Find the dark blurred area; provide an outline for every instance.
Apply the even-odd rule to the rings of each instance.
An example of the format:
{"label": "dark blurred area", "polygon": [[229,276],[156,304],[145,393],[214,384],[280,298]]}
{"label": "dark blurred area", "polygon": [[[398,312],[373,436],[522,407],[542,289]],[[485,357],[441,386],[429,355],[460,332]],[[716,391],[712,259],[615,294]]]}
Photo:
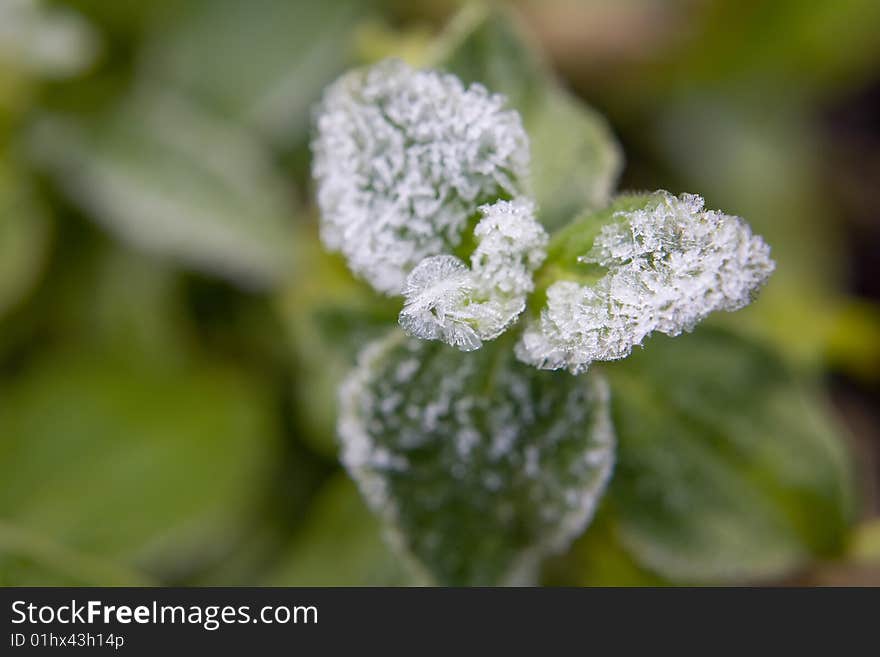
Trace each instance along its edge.
{"label": "dark blurred area", "polygon": [[[385,545],[378,524],[337,462],[334,428],[336,386],[358,345],[396,315],[394,303],[374,300],[318,242],[309,171],[309,114],[324,87],[349,67],[389,56],[419,58],[461,3],[448,1],[158,0],[151,2],[0,0],[0,584],[342,585],[411,583],[410,577]],[[875,0],[521,0],[509,3],[567,87],[606,116],[626,153],[621,188],[702,193],[708,206],[744,217],[771,245],[779,268],[757,304],[723,321],[779,350],[794,366],[828,385],[837,417],[848,430],[862,496],[861,515],[846,556],[783,580],[795,584],[880,584],[880,39],[880,3]],[[579,575],[575,583],[627,583],[612,558],[603,576]]]}

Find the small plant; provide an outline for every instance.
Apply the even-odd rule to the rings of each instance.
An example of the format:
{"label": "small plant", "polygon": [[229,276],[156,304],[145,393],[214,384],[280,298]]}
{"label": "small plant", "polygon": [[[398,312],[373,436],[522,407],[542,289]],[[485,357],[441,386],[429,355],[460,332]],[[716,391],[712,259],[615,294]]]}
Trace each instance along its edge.
{"label": "small plant", "polygon": [[[621,491],[610,494],[617,534],[642,565],[666,577],[694,581],[769,577],[797,567],[807,554],[833,548],[837,531],[816,530],[808,519],[810,499],[819,499],[832,524],[848,522],[847,489],[836,474],[812,492],[813,468],[842,469],[840,453],[812,427],[790,431],[802,473],[781,472],[783,489],[800,487],[802,496],[767,504],[761,497],[775,486],[738,471],[750,457],[791,445],[759,433],[777,420],[787,427],[798,418],[777,413],[777,392],[789,386],[782,367],[758,348],[719,328],[700,331],[678,343],[649,337],[656,332],[673,337],[692,330],[715,311],[736,311],[750,303],[775,269],[768,245],[740,218],[705,208],[700,196],[664,192],[611,194],[620,164],[619,151],[602,120],[567,94],[525,50],[513,50],[482,71],[473,54],[514,41],[501,21],[462,26],[425,70],[391,59],[347,74],[329,87],[316,113],[313,166],[324,246],[343,255],[351,271],[383,295],[400,298],[398,328],[364,348],[341,389],[339,427],[343,461],[372,508],[384,517],[393,543],[428,581],[459,585],[535,582],[543,557],[567,548],[590,522],[610,479],[619,448]],[[735,405],[754,392],[752,416],[770,418],[767,425],[736,422]],[[561,122],[567,137],[550,137],[549,124]],[[498,75],[498,67],[514,66],[512,75]],[[700,504],[692,486],[707,490]],[[509,97],[492,88],[495,77]],[[765,544],[749,544],[759,533]]]}

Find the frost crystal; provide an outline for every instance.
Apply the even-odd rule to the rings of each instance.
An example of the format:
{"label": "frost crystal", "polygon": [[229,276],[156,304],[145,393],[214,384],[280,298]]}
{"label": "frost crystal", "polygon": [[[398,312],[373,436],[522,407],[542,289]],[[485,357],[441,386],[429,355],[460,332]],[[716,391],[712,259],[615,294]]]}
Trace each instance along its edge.
{"label": "frost crystal", "polygon": [[744,308],[775,268],[768,245],[739,218],[704,209],[703,199],[695,195],[674,196],[659,191],[643,209],[615,213],[615,222],[602,228],[589,253],[578,259],[582,262],[599,264],[608,272],[593,285],[583,286],[571,281],[559,281],[547,288],[547,302],[538,319],[530,323],[516,348],[519,359],[543,369],[567,368],[573,373],[583,372],[593,360],[613,360],[623,358],[655,330],[673,336],[689,330],[713,311]]}
{"label": "frost crystal", "polygon": [[505,98],[475,84],[467,88],[453,75],[414,70],[398,60],[388,60],[368,69],[347,74],[329,88],[317,113],[313,171],[322,218],[321,235],[328,249],[343,252],[352,270],[385,294],[399,294],[410,271],[427,257],[450,251],[461,242],[462,234],[479,205],[520,194],[528,172],[529,143],[517,111],[505,108]]}
{"label": "frost crystal", "polygon": [[441,340],[464,351],[480,348],[482,341],[496,338],[510,326],[525,308],[527,295],[533,290],[533,272],[544,260],[547,234],[534,217],[534,205],[528,200],[502,201],[480,207],[483,216],[473,232],[478,244],[471,257],[471,269],[456,256],[442,255],[427,257],[407,277],[403,291],[406,301],[399,318],[401,326],[411,335],[425,340]]}

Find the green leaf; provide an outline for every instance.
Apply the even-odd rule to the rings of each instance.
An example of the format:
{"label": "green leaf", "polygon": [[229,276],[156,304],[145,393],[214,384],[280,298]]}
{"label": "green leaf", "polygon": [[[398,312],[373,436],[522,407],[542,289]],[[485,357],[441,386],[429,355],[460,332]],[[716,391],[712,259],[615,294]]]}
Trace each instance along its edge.
{"label": "green leaf", "polygon": [[441,584],[476,585],[531,582],[541,558],[564,547],[584,529],[611,473],[614,439],[607,411],[607,392],[604,380],[594,375],[576,378],[538,371],[515,361],[509,341],[502,339],[468,354],[437,343],[408,340],[396,332],[366,348],[341,392],[340,436],[343,442],[343,460],[370,504],[392,528],[393,543],[429,578]]}
{"label": "green leaf", "polygon": [[382,586],[416,584],[383,539],[381,522],[368,510],[351,480],[340,473],[327,482],[312,504],[308,518],[281,563],[264,583],[271,586]]}
{"label": "green leaf", "polygon": [[461,11],[435,45],[429,63],[456,74],[466,82],[481,82],[491,91],[505,94],[513,107],[521,113],[532,147],[532,187],[539,209],[539,219],[551,230],[561,226],[583,209],[596,209],[605,205],[612,194],[622,167],[622,152],[604,118],[586,104],[565,90],[521,27],[508,12],[488,9],[480,5],[472,5]]}
{"label": "green leaf", "polygon": [[21,173],[14,168],[11,162],[0,158],[0,316],[21,300],[31,289],[42,271],[46,261],[51,226],[45,209],[35,197],[29,183]]}
{"label": "green leaf", "polygon": [[286,185],[264,148],[248,133],[177,96],[147,88],[127,100],[99,122],[85,126],[66,119],[47,119],[39,124],[33,139],[36,158],[51,171],[72,201],[123,241],[148,252],[159,254],[252,288],[272,286],[289,273],[292,246],[291,227],[293,208]]}
{"label": "green leaf", "polygon": [[548,79],[550,71],[534,41],[508,11],[492,8],[480,3],[472,3],[454,16],[444,31],[430,48],[426,57],[428,65],[440,67],[457,75],[466,83],[481,83],[493,92],[504,94],[512,105],[526,117],[532,113],[550,86]]}
{"label": "green leaf", "polygon": [[0,479],[4,484],[0,503],[0,519],[91,558],[107,558],[158,575],[180,573],[218,558],[247,526],[277,453],[277,430],[259,383],[222,367],[193,364],[184,368],[112,358],[85,351],[76,355],[48,354],[15,380],[4,384],[0,396]]}
{"label": "green leaf", "polygon": [[541,221],[552,230],[563,225],[585,208],[601,208],[608,202],[614,190],[623,166],[622,150],[617,143],[605,118],[571,94],[561,89],[554,89],[543,95],[539,105],[525,124],[532,143],[532,181],[534,193],[539,204]]}
{"label": "green leaf", "polygon": [[825,413],[822,400],[809,388],[800,383],[773,353],[722,331],[704,329],[677,339],[655,336],[644,351],[605,369],[613,387],[613,416],[619,442],[618,464],[609,497],[622,541],[640,563],[676,581],[719,583],[766,580],[790,573],[817,555],[833,555],[841,550],[854,515],[854,491],[850,464],[837,430]]}
{"label": "green leaf", "polygon": [[331,2],[314,2],[303,0],[254,0],[244,3],[234,0],[203,0],[191,4],[188,14],[174,21],[172,29],[158,35],[147,47],[145,74],[162,83],[187,93],[223,115],[252,127],[275,142],[286,146],[306,137],[311,109],[327,82],[343,71],[350,60],[351,32],[371,4],[360,0],[335,0]]}

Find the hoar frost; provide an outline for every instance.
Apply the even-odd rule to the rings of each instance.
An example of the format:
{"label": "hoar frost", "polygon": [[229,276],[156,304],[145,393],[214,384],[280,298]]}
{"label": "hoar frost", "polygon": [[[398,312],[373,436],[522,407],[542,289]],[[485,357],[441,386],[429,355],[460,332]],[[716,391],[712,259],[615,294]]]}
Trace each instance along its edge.
{"label": "hoar frost", "polygon": [[328,89],[316,116],[317,133],[313,143],[313,170],[322,217],[321,234],[327,248],[343,253],[353,271],[382,293],[399,294],[409,273],[426,257],[447,253],[459,244],[480,204],[520,195],[529,168],[529,143],[518,113],[506,107],[505,97],[490,93],[478,83],[466,88],[456,76],[432,71],[416,71],[400,61],[391,60],[345,75]]}
{"label": "hoar frost", "polygon": [[533,273],[544,260],[548,236],[534,216],[534,205],[525,199],[510,202],[501,201],[479,208],[483,216],[473,232],[478,245],[471,256],[471,268],[454,255],[440,255],[426,258],[407,277],[403,292],[406,302],[399,319],[401,325],[410,335],[427,340],[441,340],[464,351],[478,349],[484,340],[494,339],[506,330],[525,309],[527,296],[533,289]]}
{"label": "hoar frost", "polygon": [[[517,321],[534,289],[533,276],[546,257],[548,240],[524,187],[528,172],[529,144],[519,114],[506,106],[506,100],[477,84],[466,87],[455,75],[413,69],[400,61],[390,60],[343,76],[327,90],[316,115],[313,170],[322,217],[320,234],[327,248],[343,253],[351,269],[381,292],[406,297],[398,322],[408,334],[426,340],[438,340],[470,352],[500,335]],[[740,218],[704,209],[701,197],[658,192],[644,197],[621,197],[617,212],[598,213],[595,221],[611,220],[599,230],[590,250],[578,259],[600,273],[591,284],[574,272],[571,280],[545,280],[540,315],[529,320],[515,349],[520,360],[542,369],[565,369],[580,374],[592,361],[623,359],[653,331],[678,336],[716,310],[736,310],[748,304],[773,270],[768,247]],[[476,246],[467,264],[456,252],[472,230]],[[560,269],[554,260],[550,273]]]}
{"label": "hoar frost", "polygon": [[704,209],[703,199],[695,195],[674,196],[658,191],[645,208],[615,214],[614,222],[602,228],[590,252],[578,259],[582,262],[599,264],[608,272],[593,285],[581,285],[572,281],[557,281],[548,287],[546,304],[537,320],[530,322],[516,348],[519,359],[543,369],[567,369],[576,374],[585,370],[592,361],[623,359],[654,330],[673,336],[687,330],[716,310],[734,311],[745,306],[774,269],[768,245],[739,218]]}

